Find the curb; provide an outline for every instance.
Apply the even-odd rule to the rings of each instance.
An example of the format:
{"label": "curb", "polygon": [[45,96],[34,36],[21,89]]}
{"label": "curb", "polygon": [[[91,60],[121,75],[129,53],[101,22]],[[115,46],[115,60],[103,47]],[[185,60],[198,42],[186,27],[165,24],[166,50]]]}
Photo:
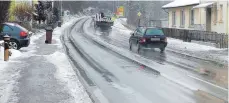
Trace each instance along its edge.
{"label": "curb", "polygon": [[224,63],[221,62],[209,59],[198,57],[187,53],[183,53],[173,50],[169,49],[165,49],[168,51],[179,55],[187,56],[188,57],[197,59],[211,62],[222,65],[226,64],[223,62]]}

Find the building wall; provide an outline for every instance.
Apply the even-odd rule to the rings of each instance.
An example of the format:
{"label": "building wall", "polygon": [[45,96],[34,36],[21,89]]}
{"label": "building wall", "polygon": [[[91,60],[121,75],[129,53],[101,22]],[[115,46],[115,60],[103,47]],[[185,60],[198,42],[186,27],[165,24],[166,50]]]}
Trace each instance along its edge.
{"label": "building wall", "polygon": [[198,23],[201,24],[206,24],[206,12],[205,8],[201,8],[197,9],[199,12],[199,19],[198,17],[199,21]]}
{"label": "building wall", "polygon": [[[185,6],[187,7],[183,7],[171,8],[169,10],[169,26],[170,28],[187,29],[204,30],[206,30],[206,8],[198,8],[194,9],[194,26],[190,26],[190,10],[191,10],[193,6]],[[216,6],[213,6],[211,13],[211,31],[212,31],[220,33],[229,33],[229,1],[219,1],[221,0],[217,1]],[[180,25],[180,16],[181,18],[180,12],[183,8],[184,9],[185,15],[185,23],[184,28],[181,28]],[[172,23],[172,12],[175,11],[176,11],[176,26],[173,26]],[[219,12],[220,8],[220,5],[223,5],[222,14],[222,21],[220,21],[220,16]],[[214,12],[214,7],[217,7],[218,13],[216,14],[215,10]],[[217,19],[215,22],[215,15],[217,15]]]}
{"label": "building wall", "polygon": [[[169,10],[169,28],[173,28],[186,29],[194,29],[194,28],[190,26],[190,10],[194,7],[192,6],[185,6],[187,7],[183,7],[171,8]],[[199,12],[198,10],[194,10],[195,14],[194,12],[195,19],[194,17],[194,24],[199,23],[200,19],[196,17],[199,17]],[[180,17],[181,19],[181,10],[184,10],[185,19],[184,23],[185,21],[184,27],[181,27],[181,23],[179,22],[181,22]],[[174,27],[172,24],[172,12],[173,12],[176,11],[176,24]]]}
{"label": "building wall", "polygon": [[185,27],[186,29],[190,27],[190,7],[186,7],[184,10],[185,14]]}
{"label": "building wall", "polygon": [[226,25],[225,23],[226,31],[225,33],[229,34],[229,1],[226,1],[228,2],[224,4],[227,5],[225,11],[226,12],[224,18],[225,16],[225,21]]}
{"label": "building wall", "polygon": [[[217,8],[218,13],[215,12],[217,11],[212,10],[212,17],[213,17],[211,21],[212,21],[212,26],[211,24],[212,31],[214,31],[220,33],[227,33],[228,27],[227,28],[228,24],[228,20],[227,22],[228,16],[227,17],[228,13],[228,10],[227,12],[228,7],[227,2],[229,1],[218,1],[214,7],[213,6],[213,10],[215,8]],[[222,21],[220,21],[220,5],[223,5],[222,14]],[[215,17],[216,14],[218,16],[216,22],[214,18]]]}

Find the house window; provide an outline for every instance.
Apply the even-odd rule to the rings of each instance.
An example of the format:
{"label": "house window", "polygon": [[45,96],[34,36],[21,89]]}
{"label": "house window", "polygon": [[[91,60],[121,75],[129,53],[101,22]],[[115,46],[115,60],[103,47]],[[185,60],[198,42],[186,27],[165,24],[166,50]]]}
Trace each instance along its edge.
{"label": "house window", "polygon": [[214,5],[214,14],[213,12],[214,16],[214,22],[213,20],[214,24],[215,25],[216,25],[218,18],[218,12],[217,7],[218,6]]}
{"label": "house window", "polygon": [[220,13],[220,15],[219,20],[220,18],[219,22],[222,22],[223,20],[223,5],[221,3],[220,8],[220,12],[219,10]]}
{"label": "house window", "polygon": [[190,10],[190,25],[193,26],[194,24],[194,10]]}
{"label": "house window", "polygon": [[176,24],[176,12],[172,12],[172,26],[175,26]]}
{"label": "house window", "polygon": [[181,12],[180,16],[181,14],[180,21],[180,26],[183,27],[184,27],[185,21],[185,17],[184,10],[181,10],[180,14]]}

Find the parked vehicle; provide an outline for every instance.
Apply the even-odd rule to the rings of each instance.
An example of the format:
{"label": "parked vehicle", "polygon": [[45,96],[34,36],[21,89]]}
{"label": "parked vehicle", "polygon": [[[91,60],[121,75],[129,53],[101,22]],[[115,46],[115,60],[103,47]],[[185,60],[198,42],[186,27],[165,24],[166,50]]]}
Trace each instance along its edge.
{"label": "parked vehicle", "polygon": [[129,49],[132,50],[132,46],[135,45],[137,46],[137,52],[139,53],[140,50],[146,48],[159,48],[161,51],[162,52],[164,51],[166,46],[167,46],[167,38],[164,34],[162,30],[163,29],[151,27],[139,27],[133,32],[135,33],[131,33],[131,37],[129,39]]}
{"label": "parked vehicle", "polygon": [[10,35],[11,37],[10,36],[10,41],[9,45],[11,49],[20,49],[22,47],[26,47],[30,44],[30,40],[31,32],[28,31],[28,30],[21,26],[15,23],[2,23],[4,24],[0,24],[0,40],[3,40],[3,36],[6,34]]}

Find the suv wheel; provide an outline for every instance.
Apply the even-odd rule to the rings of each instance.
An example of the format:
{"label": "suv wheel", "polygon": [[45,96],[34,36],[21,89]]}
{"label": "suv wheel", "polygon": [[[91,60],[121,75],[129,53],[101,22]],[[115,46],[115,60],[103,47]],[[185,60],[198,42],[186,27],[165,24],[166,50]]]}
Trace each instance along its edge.
{"label": "suv wheel", "polygon": [[19,50],[20,49],[20,45],[19,42],[13,39],[14,40],[10,40],[9,45],[9,47],[10,49],[14,49]]}

